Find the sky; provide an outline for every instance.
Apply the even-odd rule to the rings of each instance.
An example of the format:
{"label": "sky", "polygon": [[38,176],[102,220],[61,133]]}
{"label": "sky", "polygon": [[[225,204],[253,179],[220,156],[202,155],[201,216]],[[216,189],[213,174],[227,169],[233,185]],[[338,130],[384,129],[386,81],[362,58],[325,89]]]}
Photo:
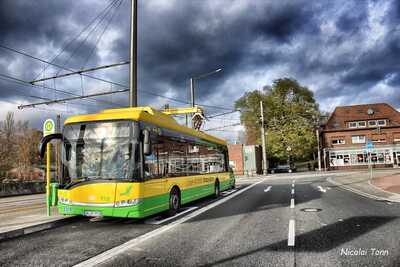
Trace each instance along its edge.
{"label": "sky", "polygon": [[[322,111],[332,112],[335,106],[368,103],[386,102],[400,109],[400,99],[396,93],[400,80],[399,66],[400,46],[400,2],[395,0],[356,0],[314,1],[292,0],[138,0],[138,74],[139,104],[161,108],[166,104],[177,107],[189,102],[189,79],[222,67],[221,72],[196,81],[196,102],[204,106],[207,115],[222,113],[233,109],[235,101],[246,92],[263,88],[279,78],[292,78],[313,91]],[[35,1],[13,0],[1,0],[0,5],[0,46],[9,47],[47,61],[72,69],[92,67],[129,60],[130,1],[92,0],[68,1],[39,0]],[[18,105],[39,102],[45,99],[57,99],[77,95],[125,89],[118,86],[85,77],[77,76],[47,81],[35,87],[11,81],[5,75],[27,81],[67,72],[39,61],[0,47],[0,120],[9,111],[13,111],[17,119],[29,120],[32,127],[39,127],[45,119],[59,113],[65,118],[72,115],[98,111],[103,109],[128,105],[128,93],[121,93],[110,96],[17,110]],[[98,71],[88,74],[128,86],[129,82],[129,66],[123,66]],[[203,129],[216,128],[238,123],[239,113],[233,113],[207,120]],[[237,138],[241,125],[209,132],[232,141]]]}

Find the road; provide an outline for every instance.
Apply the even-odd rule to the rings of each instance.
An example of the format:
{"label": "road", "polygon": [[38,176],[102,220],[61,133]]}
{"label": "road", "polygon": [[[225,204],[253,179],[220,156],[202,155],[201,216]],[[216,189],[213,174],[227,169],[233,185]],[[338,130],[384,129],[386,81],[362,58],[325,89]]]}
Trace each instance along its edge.
{"label": "road", "polygon": [[215,265],[226,266],[400,266],[400,218],[400,204],[372,200],[342,189],[326,181],[326,177],[294,175],[276,175],[272,178],[244,181],[238,190],[216,200],[208,198],[191,204],[183,209],[194,208],[172,220],[158,221],[154,218],[138,221],[122,219],[113,219],[96,222],[92,222],[84,218],[77,222],[57,228],[1,242],[0,265],[44,265],[69,266],[80,263],[84,266],[95,263],[105,266],[207,266]]}

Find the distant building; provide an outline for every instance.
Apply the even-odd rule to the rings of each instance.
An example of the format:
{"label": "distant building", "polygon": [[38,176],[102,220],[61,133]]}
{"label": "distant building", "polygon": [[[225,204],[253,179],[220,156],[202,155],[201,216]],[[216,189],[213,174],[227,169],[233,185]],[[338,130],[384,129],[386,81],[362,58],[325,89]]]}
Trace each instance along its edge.
{"label": "distant building", "polygon": [[257,145],[229,144],[228,146],[229,158],[229,164],[233,171],[235,175],[251,175],[262,174],[262,151],[261,146]]}
{"label": "distant building", "polygon": [[[390,105],[385,103],[371,104],[336,107],[327,122],[323,127],[321,134],[322,141],[323,163],[329,169],[358,168],[366,168],[370,160],[373,167],[396,167],[400,166],[400,113]],[[366,148],[367,142],[372,142],[374,147],[369,154]]]}

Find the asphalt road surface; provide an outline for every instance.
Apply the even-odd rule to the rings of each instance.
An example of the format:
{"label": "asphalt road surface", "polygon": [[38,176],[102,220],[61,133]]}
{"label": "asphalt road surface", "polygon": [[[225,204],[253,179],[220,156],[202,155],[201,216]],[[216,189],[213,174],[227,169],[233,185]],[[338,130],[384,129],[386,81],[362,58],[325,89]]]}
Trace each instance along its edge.
{"label": "asphalt road surface", "polygon": [[31,266],[42,265],[69,266],[81,263],[81,267],[96,264],[104,266],[303,266],[400,266],[400,204],[372,200],[337,187],[326,181],[326,177],[293,175],[276,175],[274,179],[247,181],[236,191],[232,191],[217,200],[207,198],[185,207],[179,216],[170,220],[156,217],[138,221],[122,219],[113,219],[96,222],[92,222],[85,218],[75,223],[18,238],[0,242],[0,266],[24,265]]}

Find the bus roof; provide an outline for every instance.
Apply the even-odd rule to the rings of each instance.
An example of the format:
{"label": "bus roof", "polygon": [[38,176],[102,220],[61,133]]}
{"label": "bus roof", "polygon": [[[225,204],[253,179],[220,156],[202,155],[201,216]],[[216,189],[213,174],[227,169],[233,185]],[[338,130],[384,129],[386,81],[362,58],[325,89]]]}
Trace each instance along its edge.
{"label": "bus roof", "polygon": [[144,121],[155,125],[173,130],[193,136],[197,137],[204,140],[222,145],[226,145],[225,141],[216,137],[207,134],[201,131],[197,131],[191,128],[186,127],[179,124],[176,121],[172,116],[165,114],[150,107],[137,107],[133,108],[128,108],[110,109],[104,110],[98,113],[92,114],[80,115],[72,116],[65,120],[64,125],[75,123],[96,121],[115,120],[123,120],[125,119],[137,121]]}

